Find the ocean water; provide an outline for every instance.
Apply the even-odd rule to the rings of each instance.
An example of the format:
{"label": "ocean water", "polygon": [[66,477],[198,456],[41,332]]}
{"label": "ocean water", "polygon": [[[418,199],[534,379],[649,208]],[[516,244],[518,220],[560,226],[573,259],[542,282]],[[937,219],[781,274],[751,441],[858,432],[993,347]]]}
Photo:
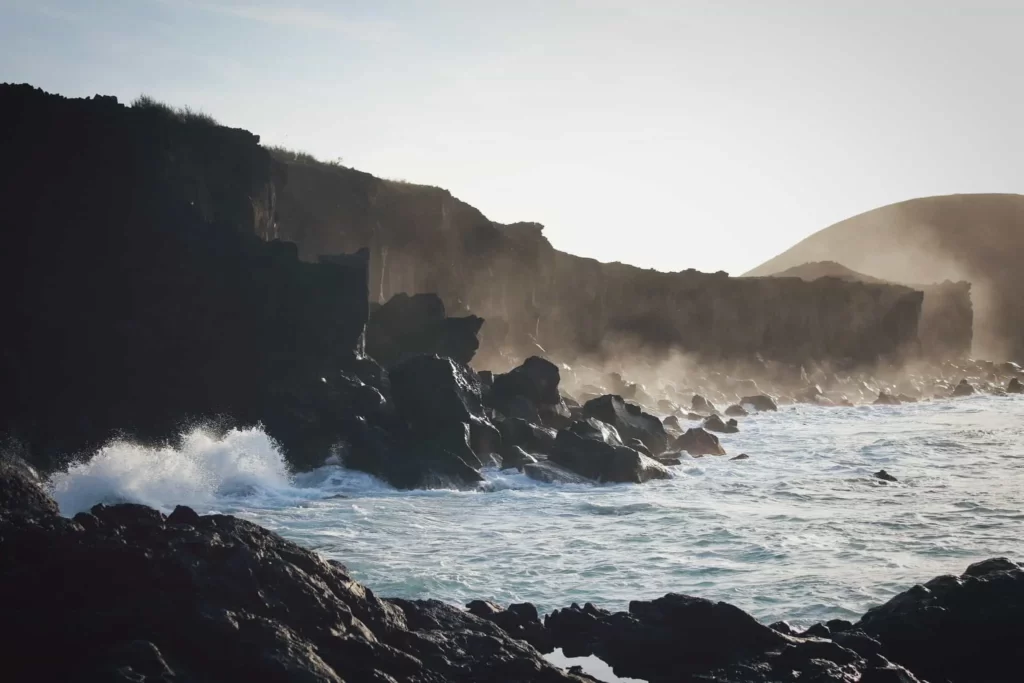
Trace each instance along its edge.
{"label": "ocean water", "polygon": [[[396,491],[370,476],[333,466],[292,477],[269,439],[259,430],[233,431],[219,439],[198,430],[187,435],[179,449],[146,449],[127,443],[111,443],[87,463],[52,478],[51,487],[63,513],[71,515],[99,502],[133,501],[170,511],[177,503],[248,518],[344,564],[380,596],[431,597],[459,604],[479,598],[505,603],[531,600],[543,612],[578,601],[623,610],[629,601],[680,592],[731,602],[766,622],[783,619],[800,626],[835,617],[852,619],[900,591],[942,573],[960,573],[969,563],[995,555],[1024,558],[1024,397],[982,397],[890,407],[826,408],[800,405],[741,419],[741,433],[721,437],[730,456],[685,459],[672,480],[638,485],[562,486],[537,483],[517,473],[487,472],[487,485],[479,491]],[[888,485],[870,476],[882,467],[900,480]],[[743,451],[749,460],[729,460]]]}

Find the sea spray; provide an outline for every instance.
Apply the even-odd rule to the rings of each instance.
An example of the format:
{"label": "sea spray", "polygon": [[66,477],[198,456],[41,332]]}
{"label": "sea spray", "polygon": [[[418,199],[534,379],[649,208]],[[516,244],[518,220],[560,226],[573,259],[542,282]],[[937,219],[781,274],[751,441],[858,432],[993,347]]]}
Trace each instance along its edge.
{"label": "sea spray", "polygon": [[179,504],[205,508],[215,504],[218,498],[244,496],[260,492],[287,490],[292,485],[286,462],[270,438],[259,429],[242,429],[232,429],[219,436],[198,428],[183,434],[177,447],[150,448],[127,441],[115,441],[101,448],[89,461],[73,465],[65,472],[55,474],[50,481],[51,492],[65,515],[88,510],[94,504],[127,502],[143,504],[166,511]]}

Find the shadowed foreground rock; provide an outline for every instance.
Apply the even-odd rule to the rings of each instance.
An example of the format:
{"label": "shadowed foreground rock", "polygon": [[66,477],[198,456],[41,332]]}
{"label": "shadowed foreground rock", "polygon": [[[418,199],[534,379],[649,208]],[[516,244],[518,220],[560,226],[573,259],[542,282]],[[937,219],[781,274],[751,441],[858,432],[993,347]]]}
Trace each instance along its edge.
{"label": "shadowed foreground rock", "polygon": [[[542,621],[533,605],[525,603],[507,607],[474,600],[467,611],[433,600],[381,599],[350,578],[344,566],[316,555],[250,522],[223,515],[201,516],[181,506],[168,516],[141,505],[97,506],[71,520],[61,517],[32,470],[17,459],[0,458],[0,600],[8,627],[0,641],[0,669],[4,681],[77,681],[215,683],[223,681],[321,683],[568,682],[593,680],[553,668],[539,654],[559,647],[570,657],[594,654],[611,665],[617,674],[657,683],[703,681],[724,683],[916,683],[926,680],[959,683],[1002,683],[1019,680],[1024,660],[1024,570],[1004,557],[973,564],[962,577],[943,576],[915,587],[867,613],[857,625],[835,619],[797,636],[787,626],[766,627],[735,606],[677,594],[631,603],[628,612],[612,613],[589,604],[557,610]],[[39,657],[41,645],[54,656]]]}
{"label": "shadowed foreground rock", "polygon": [[[100,506],[71,520],[56,516],[54,506],[24,472],[0,463],[0,600],[9,626],[0,642],[0,670],[4,681],[122,681],[212,683],[220,681],[329,683],[350,682],[532,681],[550,683],[586,680],[566,674],[546,663],[534,648],[509,636],[496,625],[453,606],[433,601],[382,600],[350,578],[341,564],[325,560],[252,523],[222,515],[199,516],[183,507],[168,517],[146,507],[134,505]],[[42,643],[54,656],[39,658]]]}

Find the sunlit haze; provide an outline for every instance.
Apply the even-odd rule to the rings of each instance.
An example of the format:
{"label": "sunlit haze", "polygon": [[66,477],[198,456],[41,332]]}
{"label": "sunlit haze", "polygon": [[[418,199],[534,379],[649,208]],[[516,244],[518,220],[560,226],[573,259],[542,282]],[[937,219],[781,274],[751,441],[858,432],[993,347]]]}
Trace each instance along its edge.
{"label": "sunlit haze", "polygon": [[538,221],[555,247],[582,255],[661,269],[745,272],[820,228],[857,213],[916,196],[962,192],[1019,192],[1024,174],[1024,99],[1020,36],[1024,34],[1024,7],[1017,3],[941,2],[760,2],[555,1],[335,2],[324,0],[237,2],[230,0],[0,0],[0,81],[25,82],[68,96],[112,94],[127,102],[144,92],[160,100],[205,110],[226,125],[248,128],[270,144],[284,145],[386,177],[442,186],[499,222]]}

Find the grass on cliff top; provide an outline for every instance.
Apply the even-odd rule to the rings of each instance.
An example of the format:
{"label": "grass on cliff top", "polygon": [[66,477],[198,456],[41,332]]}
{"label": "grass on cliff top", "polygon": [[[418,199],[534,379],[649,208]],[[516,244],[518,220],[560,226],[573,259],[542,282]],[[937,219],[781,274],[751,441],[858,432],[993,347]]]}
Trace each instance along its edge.
{"label": "grass on cliff top", "polygon": [[207,113],[187,106],[176,108],[144,94],[134,100],[131,104],[132,109],[155,111],[169,118],[173,118],[185,123],[192,123],[210,126],[219,126],[219,122]]}
{"label": "grass on cliff top", "polygon": [[342,162],[342,157],[327,161],[321,160],[308,153],[296,150],[289,149],[282,146],[266,146],[273,157],[280,161],[311,166],[318,166],[345,169],[349,169]]}

